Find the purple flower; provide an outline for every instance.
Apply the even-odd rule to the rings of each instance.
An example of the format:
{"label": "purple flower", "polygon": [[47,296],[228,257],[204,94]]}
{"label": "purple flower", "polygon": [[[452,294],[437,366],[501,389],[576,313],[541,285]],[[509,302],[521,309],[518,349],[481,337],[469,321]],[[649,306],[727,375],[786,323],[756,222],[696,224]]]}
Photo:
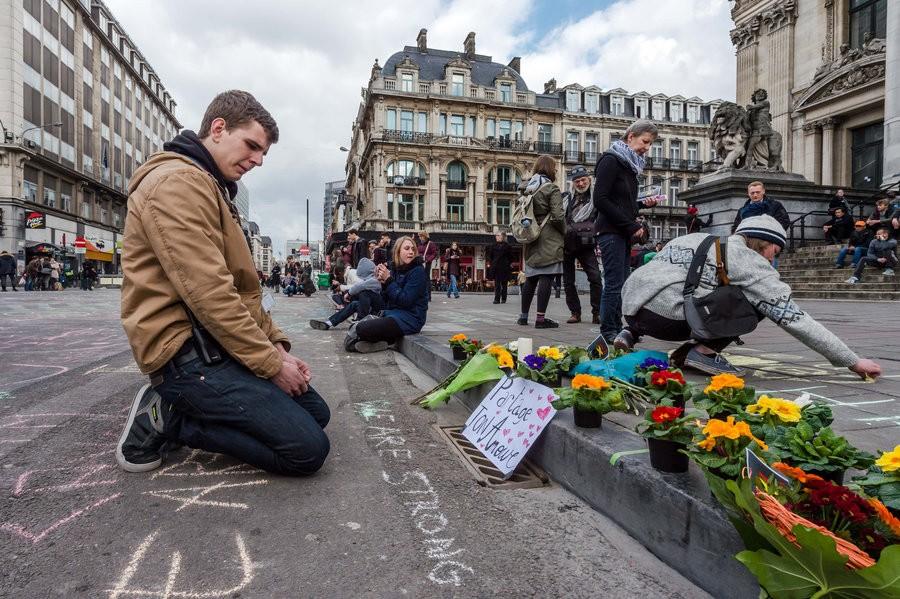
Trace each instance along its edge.
{"label": "purple flower", "polygon": [[652,368],[657,368],[661,370],[665,370],[669,368],[668,362],[664,360],[660,360],[652,358],[647,358],[637,367],[644,370]]}
{"label": "purple flower", "polygon": [[542,369],[547,362],[547,360],[541,357],[534,355],[527,355],[524,359],[525,364],[531,369],[538,371]]}

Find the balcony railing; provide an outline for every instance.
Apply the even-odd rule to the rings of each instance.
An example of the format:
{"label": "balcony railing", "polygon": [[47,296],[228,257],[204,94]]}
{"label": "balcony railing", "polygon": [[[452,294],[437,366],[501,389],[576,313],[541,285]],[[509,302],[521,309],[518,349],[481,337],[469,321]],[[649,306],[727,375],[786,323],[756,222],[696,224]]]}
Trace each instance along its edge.
{"label": "balcony railing", "polygon": [[595,164],[599,155],[595,151],[585,152],[566,150],[564,156],[564,161],[568,163],[579,164],[590,166]]}
{"label": "balcony railing", "polygon": [[535,143],[535,151],[541,154],[560,155],[563,153],[563,144],[559,143],[555,143],[539,141]]}
{"label": "balcony railing", "polygon": [[404,176],[395,176],[393,177],[388,177],[389,184],[395,186],[424,186],[426,183],[426,179],[422,177]]}
{"label": "balcony railing", "polygon": [[392,130],[385,130],[383,133],[383,139],[391,141],[397,141],[411,143],[415,143],[430,144],[433,139],[433,135],[426,133],[408,131]]}
{"label": "balcony railing", "polygon": [[477,232],[481,230],[481,224],[474,222],[465,222],[445,221],[442,227],[446,230],[452,230],[473,232]]}
{"label": "balcony railing", "polygon": [[485,141],[490,149],[497,150],[507,150],[517,152],[529,152],[529,142],[519,140],[515,140],[504,137],[498,138],[489,137]]}
{"label": "balcony railing", "polygon": [[467,180],[460,180],[448,179],[447,181],[446,188],[452,190],[465,190],[467,186]]}
{"label": "balcony railing", "polygon": [[646,159],[646,168],[653,169],[664,169],[669,167],[670,160],[666,158],[662,157],[655,157],[651,156]]}
{"label": "balcony railing", "polygon": [[419,224],[415,221],[402,220],[400,221],[395,221],[394,229],[403,230],[415,230],[419,229]]}
{"label": "balcony railing", "polygon": [[495,181],[489,183],[489,188],[495,191],[510,192],[514,192],[518,190],[519,184],[515,182],[501,181]]}

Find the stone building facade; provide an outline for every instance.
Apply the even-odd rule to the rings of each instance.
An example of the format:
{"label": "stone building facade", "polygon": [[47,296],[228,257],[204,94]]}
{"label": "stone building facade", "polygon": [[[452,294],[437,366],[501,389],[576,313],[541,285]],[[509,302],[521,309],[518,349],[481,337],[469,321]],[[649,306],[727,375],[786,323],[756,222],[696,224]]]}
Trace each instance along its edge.
{"label": "stone building facade", "polygon": [[427,46],[427,31],[420,31],[416,44],[392,55],[382,66],[375,62],[354,125],[346,166],[346,187],[342,211],[333,208],[331,230],[337,234],[352,225],[365,231],[390,231],[399,236],[425,229],[442,248],[454,240],[462,246],[464,267],[475,280],[485,277],[485,248],[493,242],[495,232],[507,230],[520,181],[530,176],[533,163],[540,153],[552,155],[558,163],[558,184],[566,189],[565,173],[578,163],[592,170],[599,154],[639,116],[656,121],[662,133],[651,153],[643,184],[657,186],[671,197],[668,205],[656,208],[650,220],[654,238],[667,239],[683,232],[684,205],[677,201],[677,193],[693,184],[712,153],[705,131],[719,101],[707,102],[695,97],[654,95],[573,84],[557,88],[555,80],[547,82],[542,94],[529,89],[521,75],[520,57],[504,65],[476,52],[474,32],[467,35],[461,52],[434,49]]}
{"label": "stone building facade", "polygon": [[782,134],[784,146],[784,168],[822,185],[874,189],[897,182],[900,165],[900,5],[894,0],[736,0],[731,8],[735,27],[731,32],[737,58],[737,102],[745,105],[757,87],[768,90],[774,128]]}
{"label": "stone building facade", "polygon": [[75,236],[84,236],[87,246],[86,259],[95,260],[99,272],[116,272],[126,209],[127,182],[136,168],[181,128],[174,114],[176,104],[156,73],[101,0],[0,0],[0,122],[2,126],[0,149],[0,248],[12,252],[22,265],[37,250],[51,251],[70,266],[75,262]]}

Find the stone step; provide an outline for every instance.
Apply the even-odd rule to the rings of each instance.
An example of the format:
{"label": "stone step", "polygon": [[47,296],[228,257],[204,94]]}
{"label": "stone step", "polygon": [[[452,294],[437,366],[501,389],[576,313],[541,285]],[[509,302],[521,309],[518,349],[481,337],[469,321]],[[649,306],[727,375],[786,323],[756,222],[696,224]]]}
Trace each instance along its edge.
{"label": "stone step", "polygon": [[[802,271],[780,272],[782,280],[802,283],[803,282],[817,282],[828,283],[845,280],[852,275],[854,269],[848,268],[841,269],[834,269],[827,271]],[[886,277],[874,269],[866,269],[863,274],[863,280],[875,283],[884,283],[900,285],[900,276]]]}
{"label": "stone step", "polygon": [[835,252],[839,250],[842,245],[836,245],[831,244],[827,245],[821,245],[809,247],[798,248],[788,254],[791,256],[813,256],[834,251]]}
{"label": "stone step", "polygon": [[[794,258],[790,259],[779,260],[778,264],[779,270],[799,268],[820,268],[824,269],[828,267],[833,267],[837,258],[837,251],[833,255],[818,257],[820,258],[812,258],[798,259]],[[849,264],[852,259],[852,254],[848,254],[844,264]]]}
{"label": "stone step", "polygon": [[876,301],[896,301],[900,300],[900,292],[867,292],[860,289],[847,291],[842,290],[836,291],[796,291],[792,296],[801,299],[824,299],[847,300]]}
{"label": "stone step", "polygon": [[784,281],[789,284],[794,292],[801,291],[845,291],[854,290],[878,292],[900,292],[900,284],[883,283],[878,281],[872,282],[868,282],[864,281],[854,286],[844,282],[831,282],[825,283]]}

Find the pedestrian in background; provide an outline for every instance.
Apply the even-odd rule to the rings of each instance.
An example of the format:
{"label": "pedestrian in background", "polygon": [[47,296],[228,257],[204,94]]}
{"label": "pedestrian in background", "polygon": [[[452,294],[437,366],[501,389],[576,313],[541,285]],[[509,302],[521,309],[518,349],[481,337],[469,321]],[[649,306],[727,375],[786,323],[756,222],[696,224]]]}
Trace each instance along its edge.
{"label": "pedestrian in background", "polygon": [[41,260],[38,256],[28,262],[25,272],[26,279],[25,288],[26,291],[34,291],[37,285],[37,289],[39,289],[39,285],[41,264]]}
{"label": "pedestrian in background", "polygon": [[702,228],[711,226],[712,222],[712,215],[709,215],[705,223],[700,217],[698,208],[694,205],[690,205],[687,209],[687,213],[683,220],[687,230],[687,234],[690,234],[700,232]]}
{"label": "pedestrian in background", "polygon": [[748,186],[748,199],[742,207],[738,210],[733,223],[731,231],[734,233],[743,219],[748,217],[766,215],[771,216],[777,220],[782,227],[786,230],[790,230],[790,217],[784,206],[778,201],[768,197],[764,184],[760,181],[753,181]]}
{"label": "pedestrian in background", "polygon": [[17,263],[15,257],[11,255],[8,251],[4,250],[0,254],[0,284],[3,292],[7,292],[6,283],[7,276],[10,280],[13,291],[18,291],[17,286]]}
{"label": "pedestrian in background", "polygon": [[593,196],[594,205],[597,211],[597,231],[603,269],[603,286],[600,309],[601,335],[610,344],[622,327],[622,288],[629,273],[630,249],[633,242],[647,241],[647,231],[637,220],[639,209],[655,206],[659,201],[653,197],[638,201],[638,178],[642,173],[645,165],[644,156],[658,136],[658,129],[651,121],[637,120],[628,127],[623,139],[615,140],[607,151],[601,155],[596,165]]}
{"label": "pedestrian in background", "polygon": [[386,232],[381,234],[377,245],[373,253],[372,259],[375,265],[387,263],[389,260],[389,255],[391,240],[390,234]]}
{"label": "pedestrian in background", "polygon": [[563,272],[564,245],[566,228],[562,197],[559,187],[555,184],[556,174],[556,162],[550,155],[540,155],[533,166],[533,175],[524,188],[524,195],[533,195],[532,202],[535,220],[540,223],[544,223],[539,236],[535,241],[524,246],[524,273],[525,279],[521,293],[521,314],[516,324],[528,325],[528,316],[533,299],[537,296],[535,328],[557,328],[559,324],[545,316],[548,307],[553,279]]}
{"label": "pedestrian in background", "polygon": [[583,165],[576,165],[569,175],[573,190],[562,195],[566,222],[566,231],[564,247],[563,272],[566,304],[571,314],[567,324],[581,323],[581,305],[575,282],[576,274],[575,264],[577,260],[588,279],[589,285],[589,294],[593,324],[600,324],[599,316],[602,288],[602,279],[595,250],[596,245],[595,230],[596,210],[593,204],[591,189],[591,175]]}
{"label": "pedestrian in background", "polygon": [[855,230],[851,234],[847,245],[840,250],[837,257],[835,267],[837,269],[844,268],[846,255],[850,252],[853,252],[852,265],[855,268],[867,250],[872,239],[872,235],[867,227],[865,221],[860,220],[855,223]]}
{"label": "pedestrian in background", "polygon": [[866,265],[883,269],[883,277],[893,277],[898,261],[896,253],[898,241],[890,238],[890,231],[886,226],[877,231],[875,239],[870,242],[867,253],[858,263],[853,275],[845,282],[855,286],[860,280]]}
{"label": "pedestrian in background", "polygon": [[449,298],[452,294],[457,300],[460,296],[459,285],[459,280],[461,273],[461,267],[460,267],[462,255],[457,242],[452,242],[451,247],[446,250],[444,255],[446,275],[448,282],[447,297]]}
{"label": "pedestrian in background", "polygon": [[852,219],[843,207],[838,206],[834,210],[832,218],[823,225],[824,236],[827,243],[840,245],[844,240],[848,238],[854,229],[854,224]]}
{"label": "pedestrian in background", "polygon": [[490,274],[494,284],[494,304],[506,303],[510,270],[512,250],[506,239],[506,233],[501,231],[495,234],[495,242],[488,251],[488,258],[490,262]]}
{"label": "pedestrian in background", "polygon": [[61,265],[51,256],[49,263],[50,268],[49,287],[52,291],[62,290],[62,287],[60,283],[60,273]]}

